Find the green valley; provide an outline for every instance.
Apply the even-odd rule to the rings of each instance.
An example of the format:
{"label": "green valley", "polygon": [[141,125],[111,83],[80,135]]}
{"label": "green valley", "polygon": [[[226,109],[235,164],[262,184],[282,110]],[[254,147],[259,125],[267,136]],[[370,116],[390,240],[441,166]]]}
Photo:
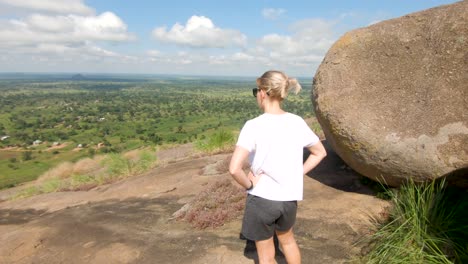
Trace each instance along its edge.
{"label": "green valley", "polygon": [[[0,172],[0,188],[11,187],[23,182],[33,180],[49,169],[65,161],[74,161],[101,153],[121,152],[148,146],[189,143],[203,141],[218,131],[225,131],[235,134],[239,131],[245,121],[260,113],[252,96],[252,89],[255,85],[255,78],[158,76],[98,76],[75,79],[62,76],[44,76],[40,75],[21,78],[0,78]],[[311,80],[300,80],[304,90],[297,95],[290,95],[284,103],[284,108],[305,118],[313,115],[310,99]]]}

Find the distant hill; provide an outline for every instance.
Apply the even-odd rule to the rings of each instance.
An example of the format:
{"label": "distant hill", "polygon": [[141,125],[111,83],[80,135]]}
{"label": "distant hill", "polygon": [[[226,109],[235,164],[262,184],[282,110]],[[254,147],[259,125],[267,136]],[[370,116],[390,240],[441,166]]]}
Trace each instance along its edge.
{"label": "distant hill", "polygon": [[71,79],[74,80],[86,80],[87,78],[81,74],[76,74],[72,76]]}

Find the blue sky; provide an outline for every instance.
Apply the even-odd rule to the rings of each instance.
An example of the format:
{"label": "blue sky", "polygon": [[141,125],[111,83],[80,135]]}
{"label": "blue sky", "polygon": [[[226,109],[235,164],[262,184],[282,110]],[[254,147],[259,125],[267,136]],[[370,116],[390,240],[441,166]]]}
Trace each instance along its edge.
{"label": "blue sky", "polygon": [[127,73],[246,76],[256,76],[269,69],[278,69],[299,77],[312,77],[330,46],[345,32],[385,20],[437,6],[457,2],[449,0],[415,0],[317,1],[269,1],[265,0],[207,1],[91,0],[0,0],[0,72],[59,72],[82,73]]}

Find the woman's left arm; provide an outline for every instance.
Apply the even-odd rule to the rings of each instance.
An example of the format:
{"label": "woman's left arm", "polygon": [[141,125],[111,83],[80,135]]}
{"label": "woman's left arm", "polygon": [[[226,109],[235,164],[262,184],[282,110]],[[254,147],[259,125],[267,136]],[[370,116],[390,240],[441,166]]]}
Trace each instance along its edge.
{"label": "woman's left arm", "polygon": [[310,154],[306,161],[304,162],[303,167],[303,173],[306,174],[309,172],[314,168],[325,158],[327,154],[325,149],[322,143],[320,141],[315,144],[315,145],[308,147],[308,149],[310,152]]}

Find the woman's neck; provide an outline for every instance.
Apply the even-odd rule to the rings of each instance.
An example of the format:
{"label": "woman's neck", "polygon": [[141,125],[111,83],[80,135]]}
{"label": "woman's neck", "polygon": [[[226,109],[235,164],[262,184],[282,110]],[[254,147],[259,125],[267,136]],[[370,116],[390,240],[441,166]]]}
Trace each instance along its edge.
{"label": "woman's neck", "polygon": [[280,101],[276,100],[268,100],[268,99],[263,101],[263,107],[264,113],[280,115],[278,114],[283,114],[286,112],[281,108],[281,104]]}

